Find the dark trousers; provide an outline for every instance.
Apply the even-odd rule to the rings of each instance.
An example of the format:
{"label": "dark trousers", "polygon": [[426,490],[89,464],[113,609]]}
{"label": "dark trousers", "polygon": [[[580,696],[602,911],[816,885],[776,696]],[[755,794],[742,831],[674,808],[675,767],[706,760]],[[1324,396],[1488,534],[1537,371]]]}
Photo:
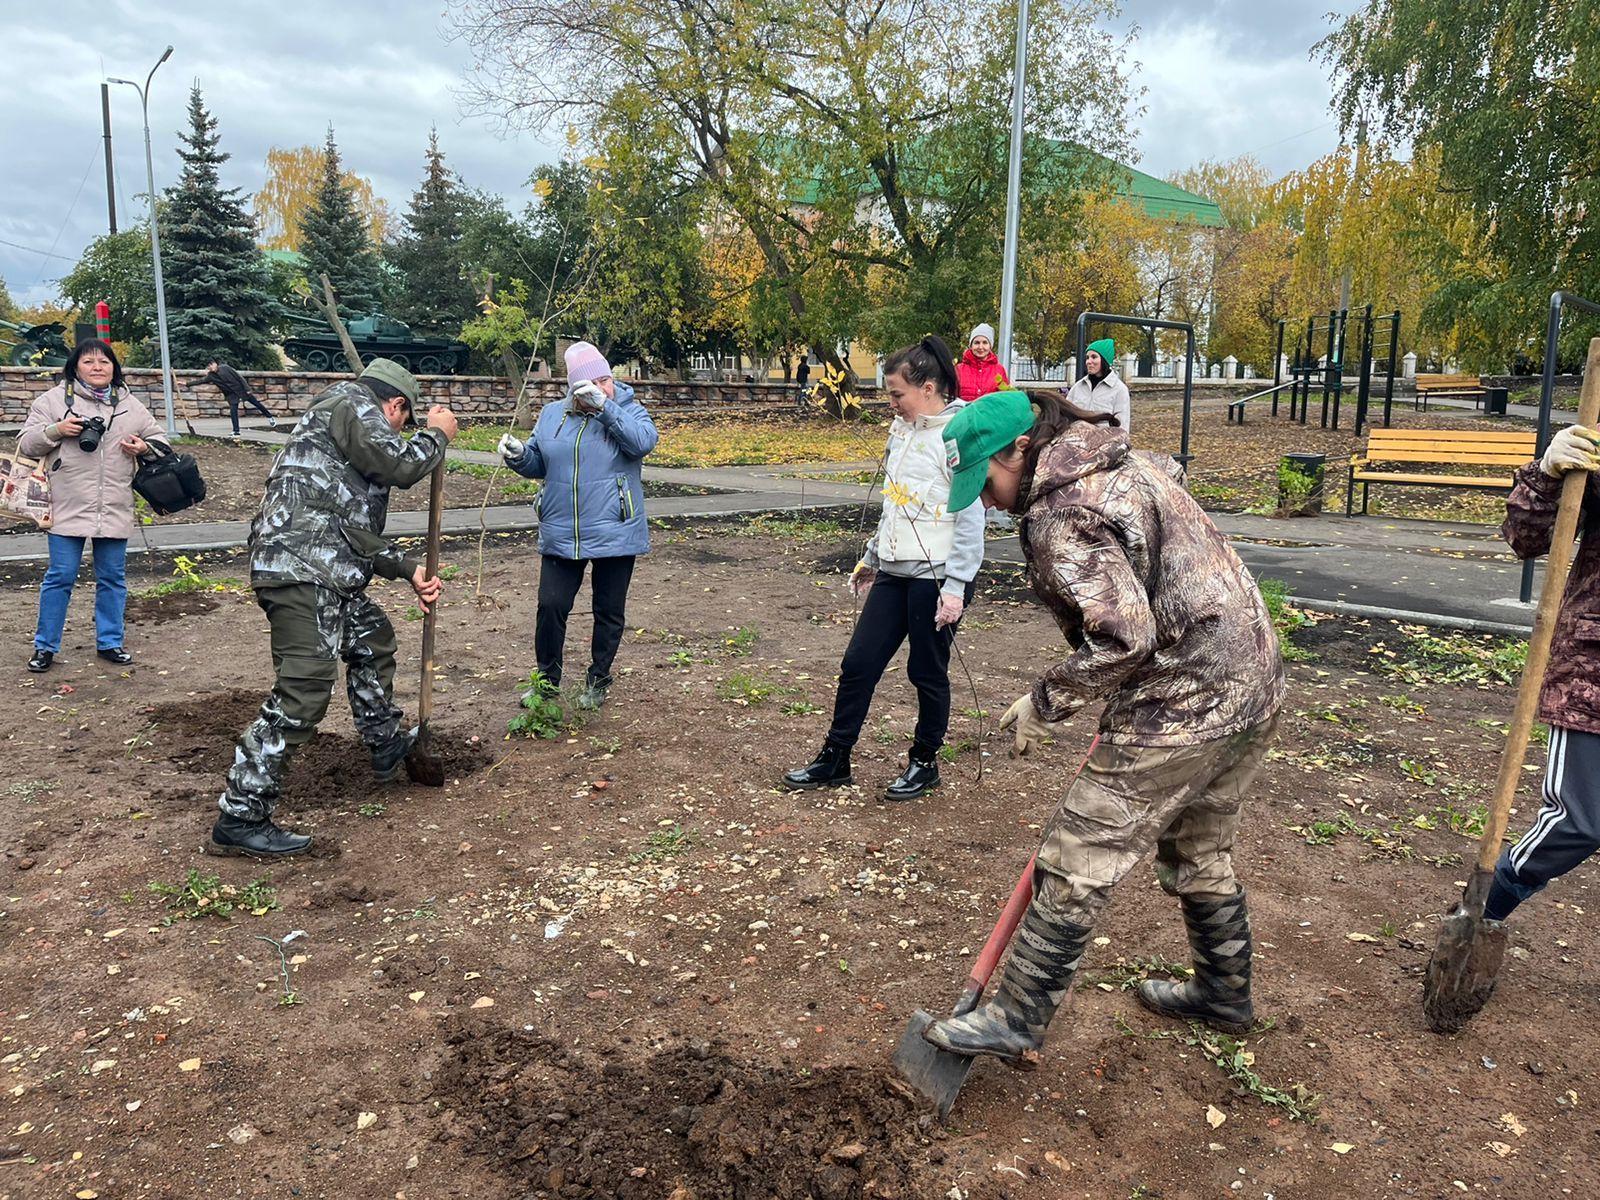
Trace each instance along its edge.
{"label": "dark trousers", "polygon": [[[923,762],[931,759],[942,745],[948,728],[950,708],[949,661],[956,627],[935,628],[934,622],[941,586],[938,580],[903,578],[879,572],[864,604],[843,659],[832,724],[827,737],[828,743],[843,749],[853,748],[862,729],[875,687],[903,642],[909,642],[907,677],[918,693],[918,718],[915,729],[913,751]],[[974,593],[974,583],[966,586],[964,599],[969,604]]]}
{"label": "dark trousers", "polygon": [[1542,805],[1528,833],[1501,853],[1485,910],[1487,919],[1503,920],[1518,904],[1542,890],[1552,880],[1572,870],[1600,849],[1600,735],[1552,726]]}
{"label": "dark trousers", "polygon": [[241,403],[247,403],[269,418],[273,415],[260,400],[252,394],[238,396],[230,394],[226,396],[229,407],[232,432],[236,436],[240,433],[239,412]]}
{"label": "dark trousers", "polygon": [[587,566],[592,567],[591,580],[593,624],[588,681],[600,684],[611,683],[611,670],[625,627],[625,602],[635,563],[634,555],[573,560],[543,554],[541,561],[535,633],[535,662],[543,677],[553,684],[560,684],[567,623]]}

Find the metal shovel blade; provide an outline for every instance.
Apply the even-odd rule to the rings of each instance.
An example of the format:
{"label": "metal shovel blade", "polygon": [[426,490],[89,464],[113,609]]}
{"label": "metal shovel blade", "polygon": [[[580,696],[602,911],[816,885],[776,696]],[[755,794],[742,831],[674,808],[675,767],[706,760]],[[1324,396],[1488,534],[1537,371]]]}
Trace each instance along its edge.
{"label": "metal shovel blade", "polygon": [[[1457,1033],[1488,1001],[1494,989],[1506,950],[1506,935],[1503,923],[1483,918],[1481,896],[1487,889],[1487,880],[1471,879],[1464,899],[1442,918],[1439,938],[1427,968],[1424,993],[1424,1015],[1429,1028],[1439,1034]],[[1482,890],[1475,896],[1475,887]]]}
{"label": "metal shovel blade", "polygon": [[925,1039],[924,1032],[937,1018],[920,1009],[912,1015],[892,1060],[896,1068],[908,1082],[933,1103],[941,1123],[946,1121],[974,1061],[972,1057],[942,1050]]}

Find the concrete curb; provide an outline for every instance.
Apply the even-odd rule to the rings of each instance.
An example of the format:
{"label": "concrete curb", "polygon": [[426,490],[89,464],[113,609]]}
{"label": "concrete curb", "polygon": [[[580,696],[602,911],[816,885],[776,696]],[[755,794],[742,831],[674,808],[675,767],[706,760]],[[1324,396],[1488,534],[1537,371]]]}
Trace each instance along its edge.
{"label": "concrete curb", "polygon": [[1466,632],[1525,638],[1531,631],[1532,623],[1523,625],[1473,619],[1357,604],[1341,601],[1314,599],[1289,595],[1285,597],[1287,603],[1307,611],[1329,613],[1335,615],[1397,621],[1407,624],[1451,629]]}

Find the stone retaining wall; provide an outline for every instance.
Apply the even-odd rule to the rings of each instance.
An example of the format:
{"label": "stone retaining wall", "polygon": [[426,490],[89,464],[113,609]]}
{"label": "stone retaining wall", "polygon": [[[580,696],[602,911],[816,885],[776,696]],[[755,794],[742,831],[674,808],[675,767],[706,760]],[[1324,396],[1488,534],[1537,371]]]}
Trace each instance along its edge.
{"label": "stone retaining wall", "polygon": [[[797,387],[775,383],[719,383],[649,380],[632,381],[641,401],[651,408],[740,408],[793,402]],[[508,414],[514,409],[515,389],[503,376],[419,376],[423,405],[441,403],[466,416]],[[334,382],[349,378],[348,373],[268,372],[241,372],[259,399],[277,416],[292,416],[304,411],[310,398]],[[59,383],[59,371],[0,365],[0,424],[14,426],[22,424],[35,398]],[[185,399],[193,401],[192,415],[198,418],[226,418],[229,410],[217,387],[200,382],[205,372],[176,370],[175,412],[181,417],[185,412]],[[161,414],[164,402],[159,370],[129,367],[124,373],[128,386],[154,413]],[[564,380],[528,380],[537,405],[564,395]],[[863,387],[863,399],[875,399],[877,388]]]}

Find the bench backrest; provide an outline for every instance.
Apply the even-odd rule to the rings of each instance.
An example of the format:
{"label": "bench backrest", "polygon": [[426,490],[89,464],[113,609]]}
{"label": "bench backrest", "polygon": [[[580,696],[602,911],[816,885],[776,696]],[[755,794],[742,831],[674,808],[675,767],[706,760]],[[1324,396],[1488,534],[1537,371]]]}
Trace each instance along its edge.
{"label": "bench backrest", "polygon": [[1481,377],[1473,375],[1432,373],[1417,373],[1414,380],[1415,386],[1420,390],[1440,389],[1447,388],[1476,389],[1481,387]]}
{"label": "bench backrest", "polygon": [[1384,461],[1519,466],[1533,460],[1537,435],[1533,432],[1504,432],[1475,430],[1405,429],[1370,429],[1366,456],[1369,461]]}

